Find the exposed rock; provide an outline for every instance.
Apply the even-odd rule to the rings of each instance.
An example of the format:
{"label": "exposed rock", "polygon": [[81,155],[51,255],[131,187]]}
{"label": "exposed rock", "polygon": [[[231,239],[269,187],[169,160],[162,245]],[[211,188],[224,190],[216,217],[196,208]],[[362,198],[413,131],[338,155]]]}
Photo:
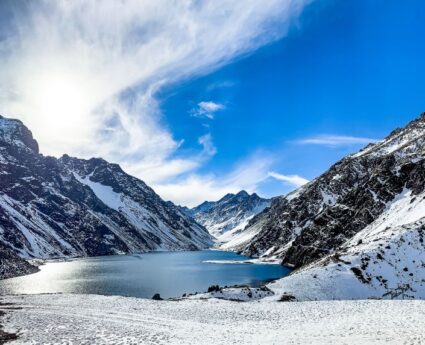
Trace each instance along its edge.
{"label": "exposed rock", "polygon": [[[421,198],[425,187],[425,114],[402,129],[395,131],[382,141],[369,145],[358,153],[348,156],[334,165],[324,174],[287,196],[274,199],[271,206],[255,217],[244,231],[255,233],[254,237],[231,248],[252,256],[276,256],[282,258],[283,263],[297,267],[301,267],[334,252],[350,239],[380,217],[390,204],[406,193],[410,193],[412,204],[416,198]],[[358,237],[359,246],[363,239]]]}
{"label": "exposed rock", "polygon": [[15,253],[0,243],[0,279],[5,279],[17,276],[24,275],[37,272],[38,268],[32,265],[25,260],[21,258]]}
{"label": "exposed rock", "polygon": [[206,229],[178,209],[174,204],[165,202],[149,187],[142,181],[125,173],[118,164],[112,164],[100,158],[86,160],[70,157],[66,155],[59,159],[38,154],[38,146],[31,133],[20,121],[0,117],[0,241],[23,258],[43,258],[77,256],[91,256],[164,250],[196,250],[211,247],[212,239]]}

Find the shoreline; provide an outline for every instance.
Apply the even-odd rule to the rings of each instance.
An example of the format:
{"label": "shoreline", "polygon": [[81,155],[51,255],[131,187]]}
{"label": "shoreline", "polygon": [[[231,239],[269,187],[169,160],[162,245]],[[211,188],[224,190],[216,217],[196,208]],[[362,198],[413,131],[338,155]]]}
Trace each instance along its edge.
{"label": "shoreline", "polygon": [[[128,291],[124,286],[118,290],[87,288],[83,290],[56,286],[54,282],[51,288],[44,288],[42,283],[39,288],[25,288],[25,286],[31,287],[31,282],[42,282],[50,279],[55,280],[55,276],[61,279],[59,275],[40,275],[36,277],[12,282],[6,282],[17,277],[4,279],[5,283],[1,289],[4,294],[16,294],[35,295],[41,293],[96,293],[106,295],[134,296],[138,298],[151,299],[156,293],[160,293],[162,298],[172,300],[197,295],[206,295],[211,287],[216,287],[223,291],[240,289],[244,291],[242,300],[250,300],[245,295],[252,295],[258,296],[257,292],[265,288],[265,286],[279,279],[289,273],[285,270],[276,268],[253,269],[240,267],[234,269],[223,267],[218,269],[227,272],[241,271],[241,277],[237,278],[230,276],[226,279],[216,275],[212,279],[208,279],[208,284],[184,284],[177,289],[162,288],[154,279],[152,283],[145,283],[145,287],[139,292]],[[31,263],[36,264],[39,271],[57,272],[67,271],[67,263],[76,262],[82,260],[81,264],[76,263],[74,268],[80,265],[85,266],[86,259],[91,266],[90,259],[95,267],[99,266],[101,270],[105,266],[102,262],[114,257],[120,262],[119,257],[129,257],[123,261],[151,254],[171,254],[169,259],[166,255],[163,259],[153,259],[153,262],[162,262],[166,266],[163,270],[167,271],[166,264],[168,259],[172,260],[173,253],[194,253],[194,256],[189,256],[189,262],[195,265],[200,272],[205,271],[206,275],[211,269],[205,266],[211,264],[256,265],[260,266],[271,265],[280,266],[277,261],[267,262],[256,259],[247,259],[243,257],[239,261],[237,255],[223,255],[219,253],[231,253],[227,251],[213,250],[199,251],[199,255],[194,251],[151,252],[90,257],[76,257],[40,259],[32,259]],[[64,264],[64,266],[51,267],[47,264]],[[146,288],[155,292],[151,294],[143,292]],[[226,257],[230,258],[227,260],[219,260]],[[218,260],[204,260],[209,258]],[[27,274],[20,277],[31,276]],[[72,279],[73,275],[67,278]],[[260,273],[264,271],[270,273]],[[82,275],[81,279],[85,279]]]}

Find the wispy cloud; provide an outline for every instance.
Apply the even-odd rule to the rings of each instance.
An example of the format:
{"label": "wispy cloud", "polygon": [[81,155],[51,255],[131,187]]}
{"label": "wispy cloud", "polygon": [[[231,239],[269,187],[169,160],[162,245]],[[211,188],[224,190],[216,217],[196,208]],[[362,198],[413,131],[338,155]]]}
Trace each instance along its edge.
{"label": "wispy cloud", "polygon": [[197,107],[191,110],[191,115],[197,117],[203,118],[214,119],[215,115],[215,113],[226,108],[223,104],[210,101],[202,101],[198,103]]}
{"label": "wispy cloud", "polygon": [[207,154],[210,156],[212,156],[216,154],[217,152],[217,150],[213,143],[213,142],[211,134],[207,134],[202,136],[198,139],[198,142],[202,145],[205,152]]}
{"label": "wispy cloud", "polygon": [[264,152],[257,152],[237,164],[229,171],[220,175],[210,174],[191,174],[177,183],[160,183],[156,185],[155,189],[165,200],[172,200],[179,204],[185,205],[192,207],[197,205],[206,200],[217,200],[229,193],[236,193],[243,189],[249,192],[253,192],[257,190],[260,184],[268,178],[268,172],[274,161],[273,156]]}
{"label": "wispy cloud", "polygon": [[[194,173],[214,151],[205,139],[196,153],[182,154],[180,149],[183,138],[176,138],[163,119],[157,95],[162,88],[212,71],[235,59],[285,35],[290,25],[310,0],[252,0],[236,1],[230,0],[180,1],[158,0],[89,1],[83,0],[63,1],[47,0],[30,2],[7,2],[17,6],[7,23],[0,23],[0,35],[2,42],[0,49],[0,107],[3,114],[20,118],[29,126],[40,143],[41,152],[57,156],[63,153],[85,157],[100,156],[123,165],[128,171],[149,182],[162,184],[178,176]],[[211,114],[218,110],[214,102],[200,102],[199,107]]]}
{"label": "wispy cloud", "polygon": [[339,146],[344,146],[365,144],[372,143],[378,141],[378,139],[363,137],[347,136],[335,135],[320,135],[309,138],[307,138],[296,141],[296,143],[300,144],[309,145],[321,145],[334,147]]}
{"label": "wispy cloud", "polygon": [[221,81],[213,83],[209,85],[208,84],[207,91],[211,91],[216,89],[225,88],[229,88],[234,86],[235,84],[235,82],[230,80],[223,80],[225,81]]}
{"label": "wispy cloud", "polygon": [[267,175],[275,179],[288,183],[293,186],[298,187],[299,187],[309,182],[309,180],[302,177],[298,175],[285,175],[271,171]]}

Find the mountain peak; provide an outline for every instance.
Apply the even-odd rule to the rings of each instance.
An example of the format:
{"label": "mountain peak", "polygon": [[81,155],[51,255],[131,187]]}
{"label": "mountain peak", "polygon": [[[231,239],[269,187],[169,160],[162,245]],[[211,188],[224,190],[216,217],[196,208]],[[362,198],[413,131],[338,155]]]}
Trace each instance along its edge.
{"label": "mountain peak", "polygon": [[370,156],[379,157],[387,156],[396,153],[399,155],[410,155],[413,153],[418,152],[418,149],[425,146],[425,113],[421,113],[419,117],[410,122],[402,128],[397,128],[394,130],[386,137],[384,139],[368,145],[358,152],[348,157],[351,158],[355,158],[362,157],[366,155]]}
{"label": "mountain peak", "polygon": [[0,116],[0,145],[9,145],[14,147],[27,148],[36,153],[38,153],[39,149],[37,141],[33,137],[31,132],[20,120],[7,118],[1,115]]}
{"label": "mountain peak", "polygon": [[2,174],[8,176],[0,181],[0,204],[1,224],[0,241],[20,256],[42,258],[76,256],[92,256],[150,251],[159,249],[176,250],[186,250],[205,249],[212,245],[212,238],[208,231],[174,206],[166,202],[142,181],[123,172],[118,165],[110,163],[100,158],[80,159],[64,155],[59,159],[38,154],[38,146],[31,133],[20,121],[0,117],[0,162]]}
{"label": "mountain peak", "polygon": [[231,241],[236,232],[241,232],[252,218],[270,205],[270,200],[260,198],[255,192],[251,195],[243,189],[236,194],[229,193],[219,200],[215,202],[205,202],[191,210],[191,214],[198,222],[206,227],[210,232],[214,236],[222,243]]}
{"label": "mountain peak", "polygon": [[243,197],[248,197],[250,196],[249,193],[248,193],[244,190],[242,190],[236,194],[236,196]]}
{"label": "mountain peak", "polygon": [[[270,208],[254,219],[244,231],[254,234],[251,239],[238,241],[232,249],[250,256],[264,255],[281,257],[285,263],[297,267],[301,267],[334,251],[349,239],[369,226],[373,228],[386,219],[389,227],[401,225],[397,222],[414,221],[424,216],[419,207],[415,208],[411,203],[422,200],[425,194],[423,169],[425,153],[425,114],[421,114],[420,117],[376,143],[336,163],[325,172],[310,183],[284,198],[275,199]],[[413,213],[409,219],[394,205],[394,217],[386,213],[392,203],[396,205],[399,199],[407,202],[406,211]],[[391,224],[391,219],[398,221]]]}

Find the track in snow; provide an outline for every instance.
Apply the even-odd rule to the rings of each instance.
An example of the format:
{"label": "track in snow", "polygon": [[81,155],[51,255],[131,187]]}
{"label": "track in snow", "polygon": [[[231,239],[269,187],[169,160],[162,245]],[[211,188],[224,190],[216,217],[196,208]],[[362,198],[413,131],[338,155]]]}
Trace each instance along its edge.
{"label": "track in snow", "polygon": [[0,307],[8,313],[3,319],[6,331],[16,331],[20,338],[12,344],[151,344],[327,344],[425,344],[425,301],[344,301],[285,303],[273,302],[255,302],[241,303],[218,300],[155,301],[133,298],[90,295],[32,295],[30,296],[4,296],[0,298],[1,303],[12,303],[14,310],[7,310],[8,306]]}

